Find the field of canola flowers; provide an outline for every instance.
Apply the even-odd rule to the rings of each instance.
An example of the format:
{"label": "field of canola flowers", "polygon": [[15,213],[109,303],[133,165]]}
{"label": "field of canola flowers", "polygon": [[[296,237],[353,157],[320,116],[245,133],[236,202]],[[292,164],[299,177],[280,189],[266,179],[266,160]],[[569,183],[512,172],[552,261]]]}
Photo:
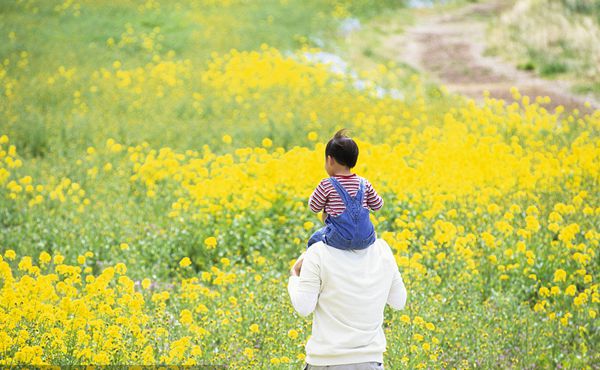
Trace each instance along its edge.
{"label": "field of canola flowers", "polygon": [[[308,196],[323,176],[324,143],[336,129],[348,126],[361,147],[356,173],[368,177],[385,200],[385,207],[372,217],[378,233],[393,249],[409,294],[405,311],[385,310],[386,368],[597,368],[600,358],[598,351],[598,247],[600,240],[600,114],[546,108],[548,98],[523,96],[513,87],[513,101],[486,100],[483,105],[447,93],[400,66],[387,62],[359,75],[371,84],[360,90],[349,77],[306,59],[306,53],[317,52],[311,34],[333,41],[338,21],[350,16],[368,17],[369,1],[282,1],[110,2],[23,0],[0,5],[0,267],[0,364],[68,365],[79,364],[225,364],[237,369],[301,368],[311,321],[294,313],[286,293],[288,270],[320,221],[307,207]],[[377,93],[377,87],[401,89],[403,99]]]}

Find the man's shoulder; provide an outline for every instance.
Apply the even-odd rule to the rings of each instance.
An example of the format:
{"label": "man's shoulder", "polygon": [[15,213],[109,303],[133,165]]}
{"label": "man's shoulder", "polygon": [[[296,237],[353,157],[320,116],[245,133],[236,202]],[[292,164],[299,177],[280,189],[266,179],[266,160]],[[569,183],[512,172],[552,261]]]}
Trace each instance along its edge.
{"label": "man's shoulder", "polygon": [[309,253],[320,253],[323,248],[327,247],[327,245],[322,241],[318,241],[314,243],[306,250],[307,255]]}
{"label": "man's shoulder", "polygon": [[[391,248],[388,244],[384,239],[378,238],[369,246],[365,249],[362,249],[362,251],[378,251],[383,255],[393,258],[393,252]],[[334,251],[338,250],[333,247],[329,246],[322,241],[320,241],[311,245],[311,246],[307,251],[307,255],[310,251],[313,254],[321,254],[329,248],[333,248]]]}
{"label": "man's shoulder", "polygon": [[379,249],[382,253],[384,255],[393,259],[394,259],[394,255],[392,250],[388,243],[383,239],[382,238],[378,238],[374,243],[375,244],[371,246],[373,247],[374,246]]}
{"label": "man's shoulder", "polygon": [[324,250],[327,246],[322,241],[318,241],[310,246],[305,252],[305,259],[308,259],[315,262],[316,263],[321,260],[321,256]]}

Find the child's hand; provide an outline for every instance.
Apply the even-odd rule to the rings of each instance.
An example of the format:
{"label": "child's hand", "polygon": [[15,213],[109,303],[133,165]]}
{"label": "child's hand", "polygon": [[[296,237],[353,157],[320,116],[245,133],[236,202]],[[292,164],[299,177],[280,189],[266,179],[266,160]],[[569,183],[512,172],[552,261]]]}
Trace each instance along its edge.
{"label": "child's hand", "polygon": [[324,223],[327,216],[327,214],[324,210],[322,213],[322,219],[323,223]]}
{"label": "child's hand", "polygon": [[301,269],[305,253],[305,251],[297,260],[290,270],[290,275],[295,276],[299,276],[300,274]]}

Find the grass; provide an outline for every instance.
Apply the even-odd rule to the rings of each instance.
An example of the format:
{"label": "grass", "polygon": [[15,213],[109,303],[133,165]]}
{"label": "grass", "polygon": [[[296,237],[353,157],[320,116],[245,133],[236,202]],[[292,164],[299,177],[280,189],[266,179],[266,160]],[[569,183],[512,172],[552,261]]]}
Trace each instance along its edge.
{"label": "grass", "polygon": [[599,36],[598,6],[593,2],[582,0],[553,2],[549,1],[525,1],[515,3],[500,15],[490,20],[488,27],[488,52],[494,55],[498,55],[515,64],[517,68],[534,71],[539,75],[546,78],[558,78],[583,88],[574,88],[575,92],[585,91],[596,93],[595,85],[600,78],[600,70],[597,65],[598,51],[592,46],[600,42]]}

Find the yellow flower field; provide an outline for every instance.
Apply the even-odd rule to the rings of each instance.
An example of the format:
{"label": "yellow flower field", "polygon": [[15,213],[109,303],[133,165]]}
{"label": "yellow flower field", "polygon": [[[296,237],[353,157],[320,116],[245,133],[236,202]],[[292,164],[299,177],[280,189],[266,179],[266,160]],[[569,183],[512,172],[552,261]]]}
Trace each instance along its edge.
{"label": "yellow flower field", "polygon": [[[308,197],[324,173],[324,145],[336,129],[348,127],[361,148],[356,172],[368,178],[386,201],[382,210],[372,216],[377,232],[393,249],[409,294],[405,311],[385,310],[386,368],[592,368],[600,359],[598,347],[600,208],[600,110],[589,114],[548,107],[548,98],[522,96],[515,86],[511,102],[487,98],[481,105],[432,86],[403,67],[388,62],[358,74],[368,84],[360,89],[353,79],[305,56],[322,51],[309,41],[316,28],[331,30],[342,16],[363,16],[369,2],[336,1],[194,2],[124,2],[118,7],[108,2],[45,2],[30,0],[1,6],[0,95],[0,365],[100,365],[209,364],[251,369],[301,368],[311,321],[294,313],[286,291],[288,270],[321,220],[307,206]],[[43,31],[36,42],[33,25],[42,19],[79,48],[68,48]],[[113,25],[119,32],[107,31],[72,33],[85,20],[98,25]],[[285,15],[291,10],[316,17],[310,22],[288,24]],[[399,88],[403,99],[380,93],[381,89]],[[219,27],[226,27],[231,37],[225,40]]]}

